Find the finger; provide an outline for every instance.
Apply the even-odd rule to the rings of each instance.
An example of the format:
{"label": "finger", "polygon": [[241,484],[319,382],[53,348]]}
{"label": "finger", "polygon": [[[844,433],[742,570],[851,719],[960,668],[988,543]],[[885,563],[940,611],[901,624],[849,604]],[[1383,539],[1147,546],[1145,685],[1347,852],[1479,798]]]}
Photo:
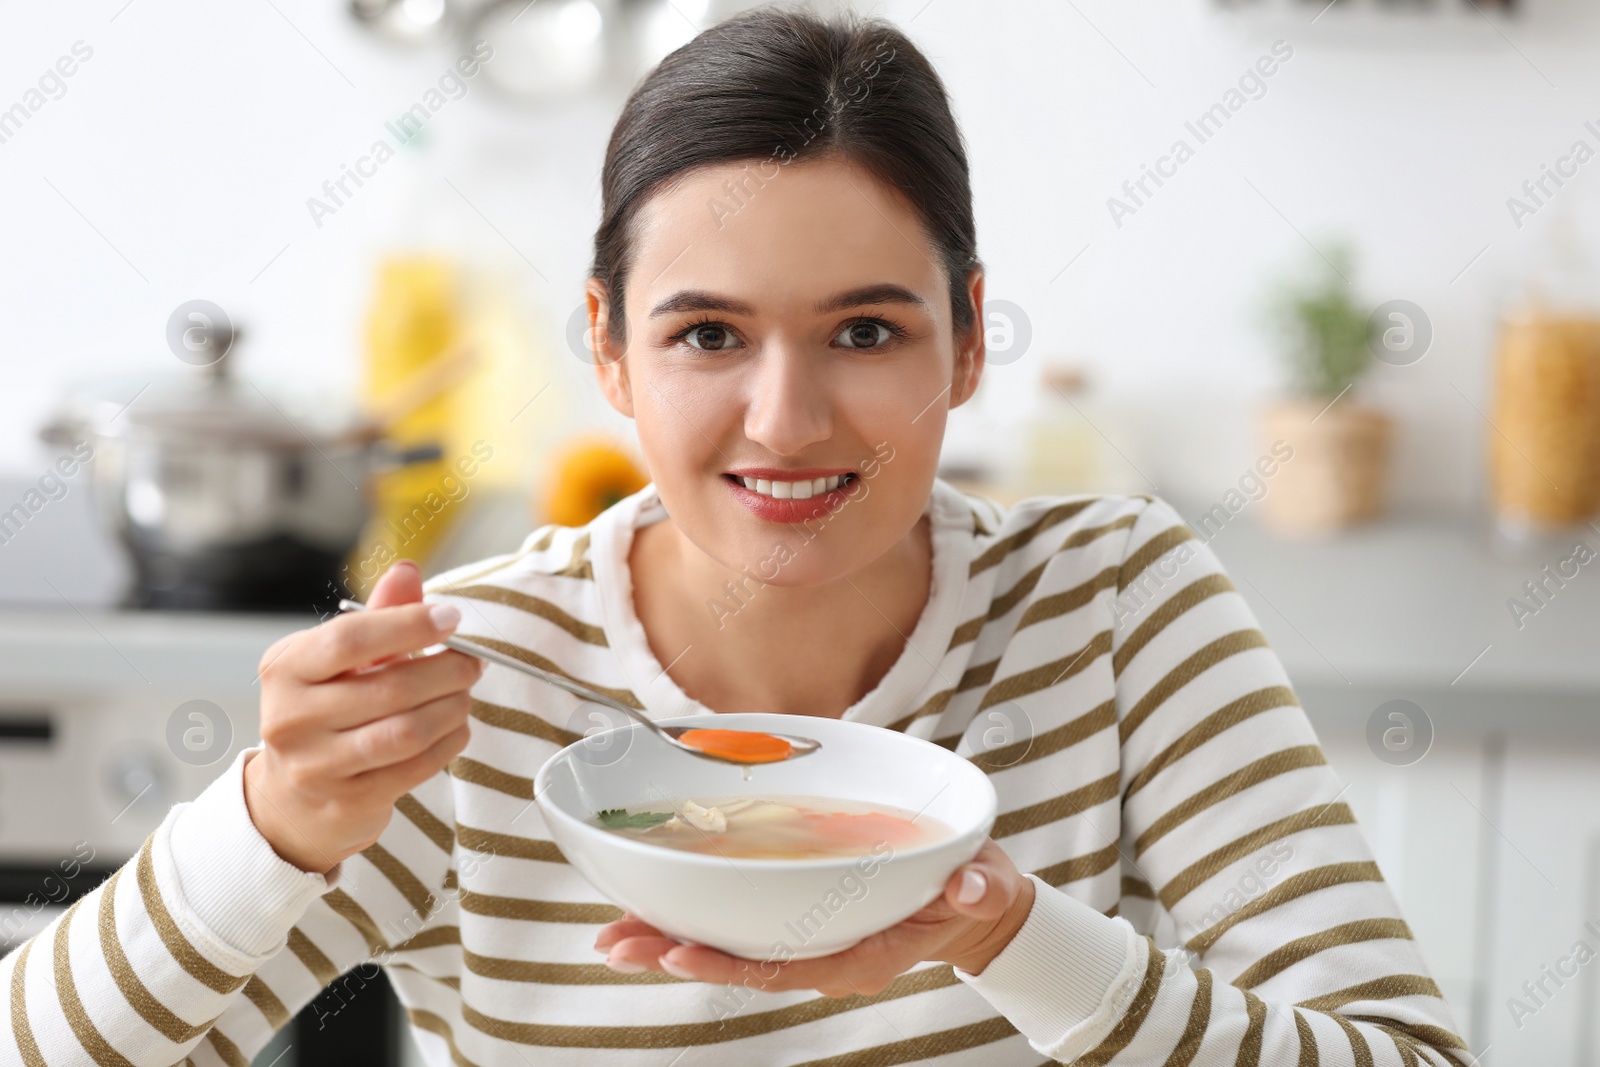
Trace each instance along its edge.
{"label": "finger", "polygon": [[608,965],[619,963],[652,969],[662,969],[658,963],[663,954],[672,949],[682,947],[682,943],[666,936],[657,934],[648,936],[635,936],[624,938],[612,946],[607,956]]}
{"label": "finger", "polygon": [[463,695],[454,694],[429,702],[409,711],[394,715],[336,735],[337,741],[330,749],[329,758],[334,763],[335,773],[349,777],[402,763],[430,749],[434,743],[466,724],[471,704]]}
{"label": "finger", "polygon": [[468,690],[482,675],[486,665],[484,661],[452,650],[414,658],[401,658],[369,671],[340,678],[310,687],[302,712],[316,729],[340,731],[355,729],[450,695]]}
{"label": "finger", "polygon": [[384,658],[417,651],[439,642],[455,630],[460,621],[460,611],[455,606],[443,603],[429,604],[418,602],[340,615],[314,628],[309,637],[288,647],[283,657],[296,677],[308,682],[324,681],[372,664]]}
{"label": "finger", "polygon": [[357,775],[353,780],[359,787],[373,790],[382,795],[398,798],[436,775],[465,748],[470,738],[470,726],[465,723],[437,741],[425,752],[396,764]]}
{"label": "finger", "polygon": [[[397,561],[379,578],[366,602],[369,609],[417,602],[422,599],[422,581],[419,567],[414,561],[403,559]],[[385,657],[375,662],[387,662],[404,657],[404,652]]]}
{"label": "finger", "polygon": [[[732,956],[708,946],[676,943],[663,945],[648,943],[653,939],[638,939],[643,950],[660,952],[653,964],[669,974],[712,984],[742,984],[755,989],[772,992],[819,988],[824,985],[845,983],[843,976],[859,970],[859,961],[847,955],[848,951],[814,959],[783,962],[764,962]],[[626,950],[632,960],[633,940],[619,944],[612,952],[613,957]]]}
{"label": "finger", "polygon": [[641,920],[627,917],[607,924],[597,932],[594,948],[604,953],[624,938],[640,936],[665,936],[660,930]]}
{"label": "finger", "polygon": [[402,559],[397,561],[380,577],[367,601],[368,608],[380,608],[421,601],[423,596],[419,566],[411,560]]}
{"label": "finger", "polygon": [[1018,887],[1008,875],[1009,859],[992,839],[987,839],[973,860],[959,867],[947,881],[943,896],[944,902],[959,914],[975,919],[992,920],[1000,918],[1015,899]]}

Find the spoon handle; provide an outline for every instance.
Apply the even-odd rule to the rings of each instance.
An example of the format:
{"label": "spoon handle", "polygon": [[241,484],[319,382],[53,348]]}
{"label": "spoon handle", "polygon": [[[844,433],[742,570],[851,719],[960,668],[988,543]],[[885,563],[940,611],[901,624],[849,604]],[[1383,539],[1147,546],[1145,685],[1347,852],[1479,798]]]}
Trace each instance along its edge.
{"label": "spoon handle", "polygon": [[[466,638],[450,635],[440,643],[457,651],[522,672],[593,703],[597,703],[623,713],[671,743],[654,722],[640,712],[611,697],[564,677],[541,669],[514,657]],[[353,611],[366,610],[366,605],[350,599],[343,599],[338,603],[341,610]]]}

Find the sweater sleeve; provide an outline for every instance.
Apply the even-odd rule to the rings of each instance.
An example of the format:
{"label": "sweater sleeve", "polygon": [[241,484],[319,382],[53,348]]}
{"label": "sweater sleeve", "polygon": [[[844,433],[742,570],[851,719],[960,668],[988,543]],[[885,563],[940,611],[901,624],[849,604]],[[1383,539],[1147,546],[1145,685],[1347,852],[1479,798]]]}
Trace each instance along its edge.
{"label": "sweater sleeve", "polygon": [[[252,823],[243,798],[243,766],[257,749],[246,749],[195,801],[174,806],[133,858],[39,933],[0,960],[0,992],[7,1003],[0,1015],[0,1061],[35,1066],[82,1062],[143,1065],[216,1064],[243,1067],[298,1010],[343,973],[392,947],[380,925],[387,921],[398,931],[423,928],[432,912],[405,922],[411,902],[383,872],[399,842],[426,861],[439,854],[425,875],[403,869],[410,889],[422,876],[443,884],[449,853],[423,841],[415,820],[396,816],[375,845],[323,875],[304,872],[280,858]],[[405,812],[408,802],[426,814],[417,795],[408,794],[398,807]]]}
{"label": "sweater sleeve", "polygon": [[1122,858],[1147,893],[1173,918],[1181,943],[1159,946],[1121,917],[1109,917],[1035,877],[1034,907],[1014,939],[977,976],[956,968],[956,976],[990,1000],[1044,1056],[1074,1064],[1180,1063],[1199,1067],[1291,1063],[1343,1066],[1473,1063],[1360,831],[1280,662],[1215,556],[1165,501],[1155,498],[1141,511],[1131,530],[1108,620],[1122,755]]}

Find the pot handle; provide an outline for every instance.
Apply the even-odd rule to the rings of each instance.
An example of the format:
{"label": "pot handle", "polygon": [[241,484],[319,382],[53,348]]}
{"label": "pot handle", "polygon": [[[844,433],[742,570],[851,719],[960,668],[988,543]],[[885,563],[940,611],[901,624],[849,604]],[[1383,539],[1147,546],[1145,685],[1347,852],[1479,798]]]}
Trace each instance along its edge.
{"label": "pot handle", "polygon": [[444,450],[440,444],[436,443],[417,445],[399,449],[385,443],[379,446],[378,462],[385,467],[402,467],[437,461],[443,458]]}
{"label": "pot handle", "polygon": [[84,435],[79,425],[60,418],[55,418],[40,427],[37,431],[38,439],[43,443],[62,446],[74,446],[84,439]]}

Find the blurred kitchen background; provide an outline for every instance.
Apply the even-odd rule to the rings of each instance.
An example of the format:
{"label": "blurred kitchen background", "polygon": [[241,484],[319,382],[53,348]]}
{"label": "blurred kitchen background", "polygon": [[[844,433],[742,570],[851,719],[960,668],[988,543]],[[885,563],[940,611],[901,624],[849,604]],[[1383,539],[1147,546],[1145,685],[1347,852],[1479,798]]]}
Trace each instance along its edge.
{"label": "blurred kitchen background", "polygon": [[[989,295],[990,365],[976,400],[952,414],[944,476],[1002,501],[1042,492],[1151,492],[1170,500],[1224,561],[1285,664],[1471,1046],[1489,1065],[1600,1063],[1600,968],[1565,964],[1600,912],[1600,469],[1600,9],[1587,0],[1071,0],[883,0],[857,8],[894,19],[938,65],[968,139]],[[631,429],[596,391],[580,310],[605,140],[629,85],[660,56],[742,4],[699,0],[251,0],[230,4],[91,0],[10,9],[0,55],[0,195],[8,206],[0,278],[7,342],[0,402],[0,946],[22,939],[130,854],[172,803],[195,795],[255,733],[255,664],[272,639],[314,621],[401,555],[437,569],[512,548],[540,522],[581,522],[643,481]],[[308,1008],[257,1063],[416,1062],[393,1003],[382,993]]]}

